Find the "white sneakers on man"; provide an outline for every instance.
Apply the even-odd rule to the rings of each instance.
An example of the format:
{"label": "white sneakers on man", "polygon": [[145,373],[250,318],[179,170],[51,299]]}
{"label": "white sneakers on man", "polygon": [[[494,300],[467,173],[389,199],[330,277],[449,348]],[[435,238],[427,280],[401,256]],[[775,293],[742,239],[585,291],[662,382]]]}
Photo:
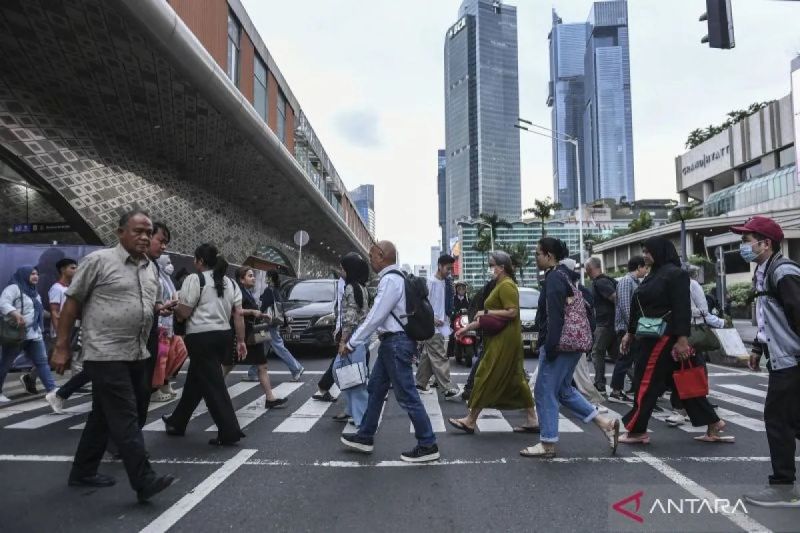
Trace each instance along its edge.
{"label": "white sneakers on man", "polygon": [[54,413],[59,414],[63,413],[64,400],[56,394],[58,389],[54,389],[45,395],[45,399],[48,403],[52,409]]}

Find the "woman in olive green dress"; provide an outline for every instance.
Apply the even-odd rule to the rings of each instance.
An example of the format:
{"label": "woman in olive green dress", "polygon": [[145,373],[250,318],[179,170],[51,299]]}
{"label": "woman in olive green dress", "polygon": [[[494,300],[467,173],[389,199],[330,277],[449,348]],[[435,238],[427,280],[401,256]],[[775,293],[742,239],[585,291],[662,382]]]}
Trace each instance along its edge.
{"label": "woman in olive green dress", "polygon": [[526,425],[513,428],[515,432],[538,433],[538,421],[531,391],[527,382],[524,370],[524,357],[519,310],[519,294],[514,275],[514,269],[509,255],[504,252],[493,252],[489,259],[489,267],[497,283],[485,302],[485,310],[479,312],[474,322],[458,333],[462,335],[469,331],[480,329],[478,317],[482,315],[490,315],[510,321],[497,335],[489,336],[484,333],[484,354],[476,371],[474,386],[468,403],[469,411],[466,417],[459,419],[449,419],[449,423],[456,428],[471,434],[474,430],[480,413],[485,408],[508,409],[526,409],[527,421]]}

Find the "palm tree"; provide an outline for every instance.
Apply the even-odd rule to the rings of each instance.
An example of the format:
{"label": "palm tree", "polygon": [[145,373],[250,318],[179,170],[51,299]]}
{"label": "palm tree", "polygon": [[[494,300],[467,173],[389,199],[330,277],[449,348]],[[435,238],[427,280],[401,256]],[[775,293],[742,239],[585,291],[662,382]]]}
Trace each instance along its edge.
{"label": "palm tree", "polygon": [[630,234],[645,230],[651,228],[653,224],[653,219],[649,212],[643,210],[639,213],[638,217],[633,219],[629,224],[629,229],[628,233]]}
{"label": "palm tree", "polygon": [[481,253],[482,261],[485,271],[486,267],[486,257],[487,253],[491,250],[491,241],[488,234],[483,233],[482,235],[479,231],[478,238],[471,248],[475,251]]}
{"label": "palm tree", "polygon": [[520,281],[524,280],[523,279],[525,269],[532,264],[532,258],[527,244],[523,242],[518,242],[504,247],[504,251],[508,253],[515,268],[519,271]]}
{"label": "palm tree", "polygon": [[534,207],[525,209],[524,214],[532,214],[541,221],[542,237],[546,236],[545,224],[547,219],[552,218],[555,211],[561,209],[562,205],[558,202],[553,202],[549,196],[543,200],[535,199],[534,202]]}
{"label": "palm tree", "polygon": [[[497,229],[501,227],[509,229],[513,226],[505,219],[500,217],[495,213],[490,214],[484,213],[479,214],[479,222],[483,224],[480,228],[478,234],[480,238],[484,234],[484,230],[488,226],[491,233],[491,240],[495,241],[495,246],[496,248],[497,234]],[[492,248],[490,243],[489,250]]]}

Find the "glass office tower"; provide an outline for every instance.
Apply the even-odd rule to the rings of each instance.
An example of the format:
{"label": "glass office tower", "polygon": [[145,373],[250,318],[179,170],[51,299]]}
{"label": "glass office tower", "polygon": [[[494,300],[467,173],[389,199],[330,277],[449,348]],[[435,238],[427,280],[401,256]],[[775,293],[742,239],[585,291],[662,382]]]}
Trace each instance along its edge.
{"label": "glass office tower", "polygon": [[438,210],[438,222],[441,232],[441,249],[449,251],[449,244],[446,240],[446,223],[447,219],[446,210],[446,151],[440,148],[437,152],[438,171],[437,176]]}
{"label": "glass office tower", "polygon": [[[583,133],[583,108],[585,99],[584,74],[584,59],[588,30],[588,24],[565,24],[553,9],[553,25],[549,36],[550,68],[551,75],[548,91],[547,105],[551,107],[551,129],[579,139],[580,152],[577,156],[582,157]],[[555,199],[566,209],[574,209],[578,207],[577,185],[578,186],[575,152],[575,147],[571,144],[553,139],[552,144],[553,170],[553,187]],[[586,198],[586,187],[582,187],[583,198]]]}
{"label": "glass office tower", "polygon": [[460,8],[458,21],[448,29],[445,40],[446,202],[446,230],[443,243],[458,235],[458,221],[477,218],[480,213],[495,213],[510,220],[520,219],[521,211],[519,132],[514,128],[519,112],[518,54],[516,8],[496,0],[465,0]]}

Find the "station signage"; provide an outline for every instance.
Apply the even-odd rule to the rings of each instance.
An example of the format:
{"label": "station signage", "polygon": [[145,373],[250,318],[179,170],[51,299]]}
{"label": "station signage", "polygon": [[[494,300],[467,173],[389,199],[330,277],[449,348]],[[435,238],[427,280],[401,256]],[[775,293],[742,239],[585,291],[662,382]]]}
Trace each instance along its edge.
{"label": "station signage", "polygon": [[451,39],[455,37],[461,30],[463,30],[466,25],[466,16],[465,16],[453,25],[448,32],[448,37]]}
{"label": "station signage", "polygon": [[730,156],[730,145],[725,145],[719,149],[699,155],[700,156],[688,162],[683,166],[682,171],[684,177],[698,169],[707,167],[719,160]]}
{"label": "station signage", "polygon": [[11,233],[16,234],[48,233],[70,232],[74,230],[71,225],[67,223],[22,223],[18,224],[14,224],[11,229]]}

